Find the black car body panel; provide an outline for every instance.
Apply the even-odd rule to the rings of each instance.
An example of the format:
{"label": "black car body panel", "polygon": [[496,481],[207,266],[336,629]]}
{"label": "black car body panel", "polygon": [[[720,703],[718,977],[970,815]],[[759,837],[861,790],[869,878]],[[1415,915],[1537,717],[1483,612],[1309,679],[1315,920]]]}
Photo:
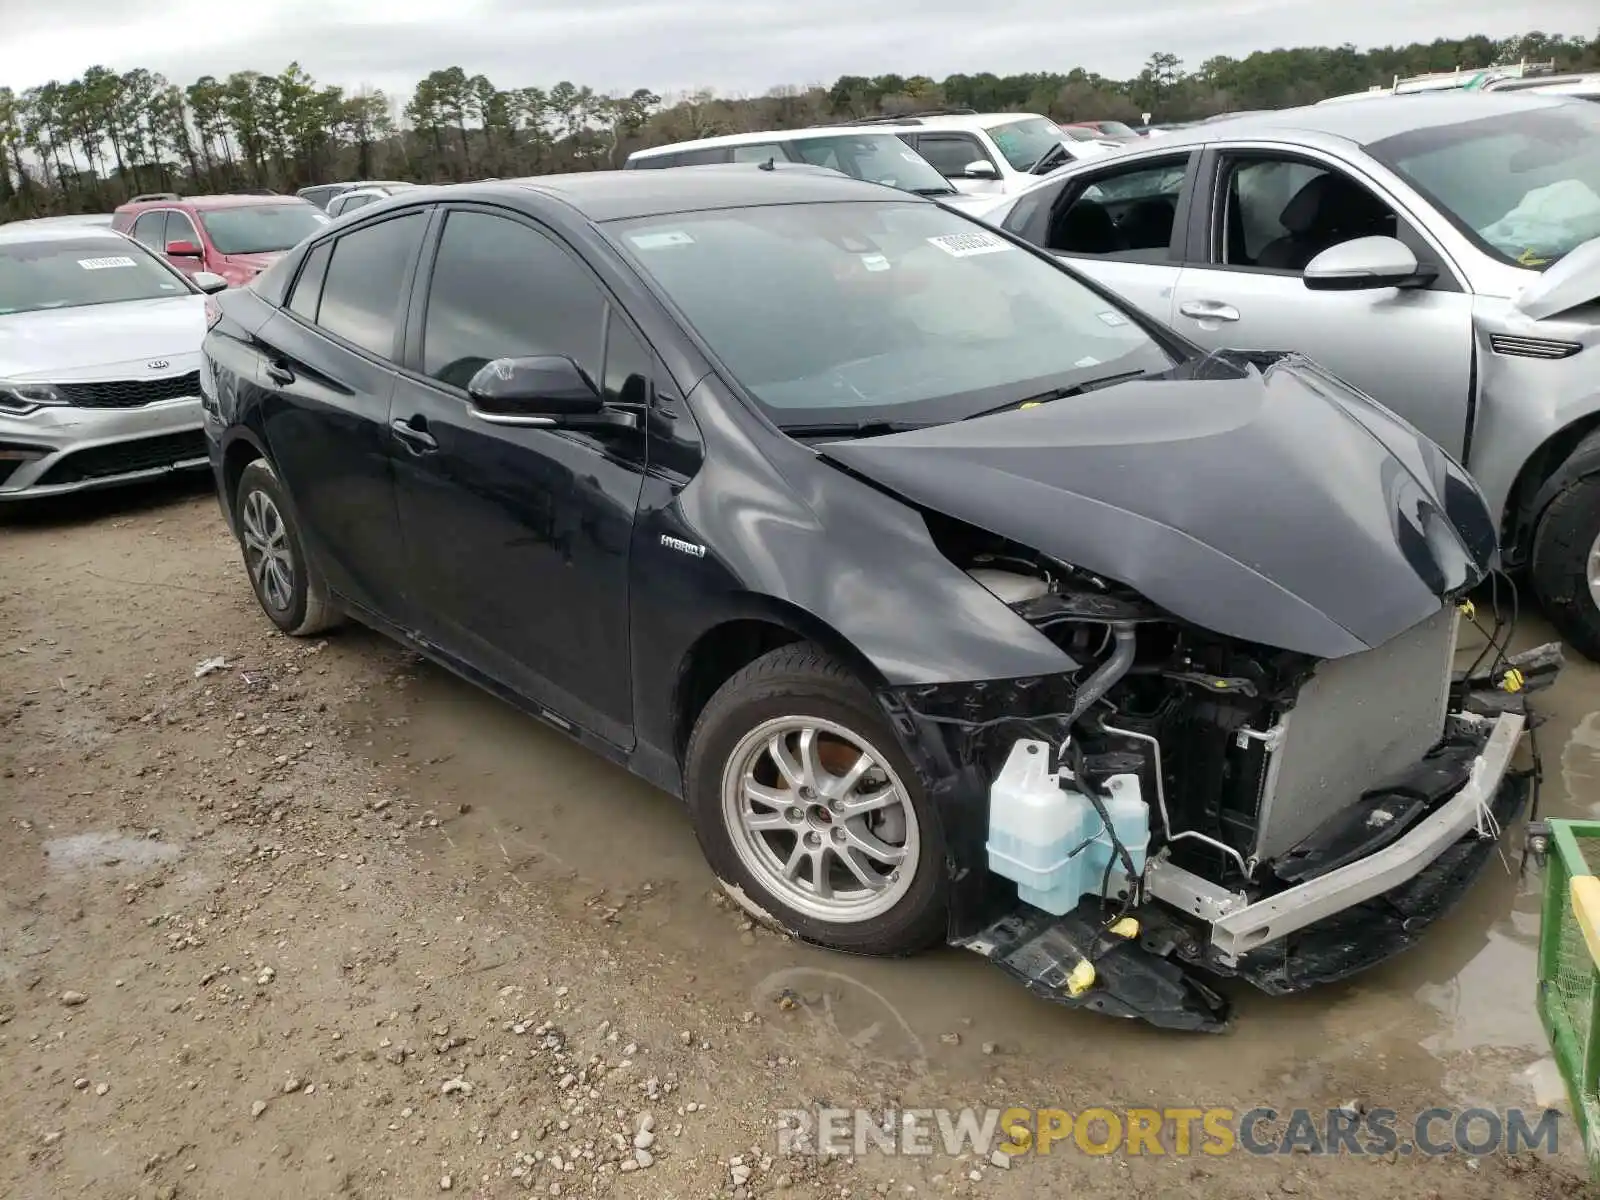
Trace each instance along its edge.
{"label": "black car body panel", "polygon": [[[219,294],[201,379],[219,497],[231,523],[236,482],[251,458],[271,459],[315,567],[345,610],[677,796],[685,794],[685,752],[696,716],[724,680],[774,646],[803,639],[831,652],[874,693],[930,801],[943,847],[949,939],[966,945],[1018,909],[1017,888],[984,865],[992,760],[971,729],[1003,729],[1020,714],[1058,720],[1096,654],[1094,637],[1072,649],[977,580],[947,539],[978,534],[1104,577],[1163,622],[1183,653],[1239,656],[1226,638],[1283,648],[1259,679],[1288,679],[1313,663],[1377,647],[1483,577],[1495,537],[1478,491],[1450,458],[1377,406],[1300,360],[1260,371],[1197,351],[1085,282],[1180,363],[1165,380],[1146,380],[909,433],[824,442],[785,436],[605,231],[606,220],[751,204],[930,203],[899,192],[817,171],[706,167],[691,171],[603,173],[410,191],[364,208],[288,253],[250,287]],[[598,300],[601,389],[614,421],[519,427],[482,421],[461,393],[424,373],[425,303],[444,228],[456,213],[489,214],[537,231],[590,273]],[[305,316],[294,295],[322,247],[418,212],[427,215],[394,297],[393,344],[380,352],[351,344]],[[1148,1003],[1120,997],[1126,1011],[1178,1006],[1169,1023],[1210,1022],[1209,993],[1167,989],[1170,973],[1129,966]],[[1035,923],[1007,943],[1018,970],[1033,945],[1061,940]],[[614,338],[637,345],[627,380],[609,378]],[[1154,638],[1144,680],[1168,671]],[[996,232],[1023,253],[1072,271],[1018,240]],[[1277,701],[1263,692],[1248,720]]]}
{"label": "black car body panel", "polygon": [[1436,611],[1441,599],[1477,585],[1487,568],[1494,536],[1474,487],[1440,449],[1339,383],[1285,360],[1259,372],[1251,368],[1234,378],[1137,381],[1019,411],[825,447],[825,457],[925,505],[1129,586],[1169,612],[1216,632],[1329,659],[1375,647]]}

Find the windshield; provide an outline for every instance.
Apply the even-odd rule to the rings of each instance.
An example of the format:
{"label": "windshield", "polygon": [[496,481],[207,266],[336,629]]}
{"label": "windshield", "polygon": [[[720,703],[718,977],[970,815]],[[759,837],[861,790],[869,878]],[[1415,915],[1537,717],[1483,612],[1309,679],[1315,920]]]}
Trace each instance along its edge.
{"label": "windshield", "polygon": [[605,226],[615,241],[652,277],[739,384],[782,426],[872,420],[931,422],[952,420],[1115,374],[1168,370],[1173,359],[1120,307],[1094,293],[1059,266],[936,204],[891,201],[761,206],[616,221]]}
{"label": "windshield", "polygon": [[269,204],[241,206],[201,211],[198,215],[215,248],[224,255],[260,253],[286,250],[328,223],[329,217],[311,203],[303,202],[291,204]]}
{"label": "windshield", "polygon": [[1096,141],[1100,136],[1095,129],[1079,126],[1064,125],[1058,127],[1062,135],[1073,141],[1083,142]]}
{"label": "windshield", "polygon": [[1600,108],[1569,103],[1411,131],[1369,145],[1368,152],[1405,178],[1483,249],[1506,262],[1540,270],[1600,233]]}
{"label": "windshield", "polygon": [[922,194],[950,194],[955,190],[943,176],[896,135],[885,133],[802,138],[791,143],[794,152],[806,163],[835,169],[856,178]]}
{"label": "windshield", "polygon": [[0,242],[0,315],[47,309],[60,309],[190,294],[190,289],[170,270],[137,244],[126,239],[101,236],[21,242]]}
{"label": "windshield", "polygon": [[987,132],[1012,167],[1019,171],[1027,171],[1050,149],[1063,142],[1062,130],[1052,122],[1042,118],[1036,117],[990,127]]}
{"label": "windshield", "polygon": [[1137,138],[1140,134],[1134,129],[1122,121],[1096,121],[1096,127],[1105,135],[1115,138]]}

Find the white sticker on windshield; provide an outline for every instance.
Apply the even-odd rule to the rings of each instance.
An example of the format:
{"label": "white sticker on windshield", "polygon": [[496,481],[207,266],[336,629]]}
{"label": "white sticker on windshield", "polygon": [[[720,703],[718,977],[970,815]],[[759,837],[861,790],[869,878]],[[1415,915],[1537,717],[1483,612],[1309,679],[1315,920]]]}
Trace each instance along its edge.
{"label": "white sticker on windshield", "polygon": [[912,151],[902,151],[900,155],[906,162],[917,163],[922,161],[919,155]]}
{"label": "white sticker on windshield", "polygon": [[864,268],[870,272],[885,271],[890,269],[890,263],[886,256],[879,254],[868,254],[861,256],[860,260]]}
{"label": "white sticker on windshield", "polygon": [[95,270],[125,267],[131,268],[137,265],[133,258],[125,256],[111,256],[77,260],[80,267],[86,270]]}
{"label": "white sticker on windshield", "polygon": [[950,234],[927,238],[928,242],[954,257],[965,257],[1002,251],[1011,249],[1009,243],[985,233],[978,232]]}
{"label": "white sticker on windshield", "polygon": [[1128,323],[1127,319],[1115,311],[1108,310],[1099,312],[1097,315],[1102,322],[1113,327],[1122,326]]}
{"label": "white sticker on windshield", "polygon": [[1076,361],[1073,365],[1077,368],[1086,368],[1099,365],[1100,360],[1093,356],[1086,356]]}
{"label": "white sticker on windshield", "polygon": [[684,231],[665,231],[667,232],[645,233],[630,235],[630,239],[639,249],[648,250],[676,246],[693,244],[693,238]]}

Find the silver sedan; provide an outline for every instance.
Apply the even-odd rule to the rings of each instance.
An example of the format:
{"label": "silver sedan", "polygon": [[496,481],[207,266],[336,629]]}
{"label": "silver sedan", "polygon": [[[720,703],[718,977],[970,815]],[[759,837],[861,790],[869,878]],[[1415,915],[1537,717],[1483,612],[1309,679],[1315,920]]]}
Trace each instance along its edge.
{"label": "silver sedan", "polygon": [[207,466],[198,383],[201,343],[206,330],[205,293],[227,286],[220,277],[203,273],[187,278],[120,233],[66,223],[21,223],[0,227],[0,501],[40,497],[133,481],[176,469]]}
{"label": "silver sedan", "polygon": [[1204,347],[1261,353],[1302,352],[1396,411],[1469,468],[1500,515],[1503,565],[1524,570],[1551,619],[1577,649],[1600,660],[1600,349],[1600,104],[1523,95],[1460,92],[1370,99],[1196,124],[1104,160],[1064,167],[1021,194],[996,198],[975,214],[1032,241]]}

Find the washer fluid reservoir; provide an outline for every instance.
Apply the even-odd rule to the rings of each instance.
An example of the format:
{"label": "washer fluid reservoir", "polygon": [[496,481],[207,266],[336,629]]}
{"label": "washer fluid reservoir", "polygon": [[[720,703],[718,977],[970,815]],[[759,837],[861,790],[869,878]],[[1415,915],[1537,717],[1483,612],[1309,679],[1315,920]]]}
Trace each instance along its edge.
{"label": "washer fluid reservoir", "polygon": [[1085,894],[1119,896],[1127,891],[1126,869],[1114,847],[1118,840],[1131,857],[1135,872],[1143,872],[1149,840],[1149,812],[1136,774],[1109,776],[1101,800],[1111,821],[1109,829],[1089,797],[1079,790],[1070,771],[1064,766],[1052,773],[1050,747],[1043,741],[1019,740],[1014,744],[1004,766],[990,788],[990,821],[987,848],[989,869],[1016,882],[1021,900],[1056,916],[1073,911]]}

